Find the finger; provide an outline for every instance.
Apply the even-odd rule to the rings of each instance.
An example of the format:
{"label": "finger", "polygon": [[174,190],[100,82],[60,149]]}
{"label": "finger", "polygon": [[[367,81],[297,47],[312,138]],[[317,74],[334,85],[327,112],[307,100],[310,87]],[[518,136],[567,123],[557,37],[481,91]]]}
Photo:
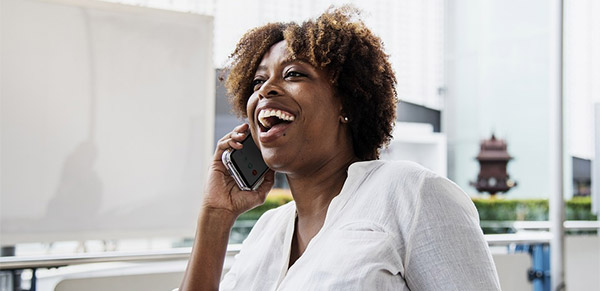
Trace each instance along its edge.
{"label": "finger", "polygon": [[215,150],[214,157],[214,162],[221,161],[222,156],[225,151],[226,150],[233,147],[230,145],[231,139],[229,138],[227,139],[223,139],[218,142]]}
{"label": "finger", "polygon": [[265,175],[264,182],[268,184],[271,183],[271,184],[274,183],[275,170],[274,172],[272,169],[268,169],[266,174],[265,172]]}
{"label": "finger", "polygon": [[232,132],[231,134],[231,138],[232,140],[241,142],[242,141],[246,138],[247,134],[246,132]]}
{"label": "finger", "polygon": [[245,123],[244,123],[235,127],[232,131],[233,132],[244,133],[248,131],[249,125]]}
{"label": "finger", "polygon": [[242,143],[234,140],[229,140],[228,142],[228,146],[232,148],[237,150],[241,150],[243,147]]}
{"label": "finger", "polygon": [[257,190],[260,193],[264,196],[270,191],[274,183],[275,172],[273,170],[269,169],[266,174],[265,174],[263,183],[261,184]]}
{"label": "finger", "polygon": [[214,161],[220,161],[224,152],[228,149],[233,148],[231,149],[239,150],[243,149],[243,144],[240,142],[244,140],[243,139],[239,141],[234,140],[230,138],[231,139],[226,139],[219,141],[219,142],[215,151],[214,157]]}
{"label": "finger", "polygon": [[239,150],[243,148],[241,142],[245,139],[248,132],[249,125],[245,123],[235,127],[233,130],[224,136],[218,141],[217,146],[215,150],[214,157],[214,162],[220,161],[224,151],[230,148],[234,149]]}
{"label": "finger", "polygon": [[217,142],[217,144],[223,141],[231,138],[232,132],[227,133],[225,136],[224,136],[220,138]]}
{"label": "finger", "polygon": [[248,125],[244,123],[234,127],[232,131],[228,133],[220,139],[219,140],[218,142],[231,138],[238,135],[238,133],[243,133],[244,135],[247,134],[248,130]]}
{"label": "finger", "polygon": [[225,139],[218,142],[217,147],[217,151],[222,151],[226,150],[231,147],[229,143],[232,141],[229,137],[228,139]]}

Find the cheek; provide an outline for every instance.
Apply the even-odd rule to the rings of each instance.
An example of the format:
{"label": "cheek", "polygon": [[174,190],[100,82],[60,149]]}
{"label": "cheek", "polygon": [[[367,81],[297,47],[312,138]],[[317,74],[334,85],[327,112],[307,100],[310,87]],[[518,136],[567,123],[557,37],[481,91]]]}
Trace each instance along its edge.
{"label": "cheek", "polygon": [[254,93],[248,100],[246,106],[246,114],[248,118],[248,122],[251,134],[256,137],[256,130],[254,120],[254,115],[255,111],[258,101],[258,99]]}
{"label": "cheek", "polygon": [[322,122],[327,122],[323,125],[336,125],[339,119],[341,105],[340,105],[338,100],[332,95],[321,95],[314,99],[311,105],[312,109],[314,109],[317,114],[316,118]]}
{"label": "cheek", "polygon": [[251,95],[246,104],[246,115],[247,115],[249,120],[252,121],[257,104],[258,99],[254,93],[253,95]]}

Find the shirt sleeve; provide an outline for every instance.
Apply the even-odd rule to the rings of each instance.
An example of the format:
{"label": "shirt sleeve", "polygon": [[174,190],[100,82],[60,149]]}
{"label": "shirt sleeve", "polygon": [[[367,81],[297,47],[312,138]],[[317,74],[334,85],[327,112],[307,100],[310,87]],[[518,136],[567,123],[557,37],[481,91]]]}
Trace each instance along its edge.
{"label": "shirt sleeve", "polygon": [[468,195],[461,190],[457,185],[447,179],[437,176],[429,175],[423,179],[414,214],[407,239],[407,244],[405,270],[405,279],[409,288],[414,291],[421,290],[471,290],[475,291],[492,290],[500,290],[500,286],[495,265],[479,224],[477,211]]}

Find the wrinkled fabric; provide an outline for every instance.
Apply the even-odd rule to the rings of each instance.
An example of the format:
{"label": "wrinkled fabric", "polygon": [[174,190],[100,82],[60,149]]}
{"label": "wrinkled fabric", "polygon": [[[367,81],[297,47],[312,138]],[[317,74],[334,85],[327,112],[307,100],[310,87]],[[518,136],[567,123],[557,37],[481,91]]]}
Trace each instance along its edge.
{"label": "wrinkled fabric", "polygon": [[412,162],[400,161],[368,161],[354,163],[349,167],[347,179],[340,193],[334,198],[329,206],[323,227],[310,242],[302,256],[288,269],[291,244],[296,216],[295,202],[291,202],[276,209],[266,212],[259,220],[243,244],[234,264],[221,283],[221,290],[478,290],[501,290],[497,274],[490,252],[479,225],[478,214],[470,198],[454,183]]}

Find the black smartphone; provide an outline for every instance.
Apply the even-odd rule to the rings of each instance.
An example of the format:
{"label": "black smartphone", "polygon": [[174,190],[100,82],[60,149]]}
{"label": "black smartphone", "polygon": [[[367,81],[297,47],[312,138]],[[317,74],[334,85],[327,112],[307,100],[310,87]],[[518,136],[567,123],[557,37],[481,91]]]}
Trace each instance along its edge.
{"label": "black smartphone", "polygon": [[254,142],[250,134],[249,133],[242,143],[243,147],[241,150],[229,149],[224,152],[222,156],[222,161],[225,166],[241,190],[249,191],[257,189],[263,181],[268,168],[262,157],[262,154]]}

